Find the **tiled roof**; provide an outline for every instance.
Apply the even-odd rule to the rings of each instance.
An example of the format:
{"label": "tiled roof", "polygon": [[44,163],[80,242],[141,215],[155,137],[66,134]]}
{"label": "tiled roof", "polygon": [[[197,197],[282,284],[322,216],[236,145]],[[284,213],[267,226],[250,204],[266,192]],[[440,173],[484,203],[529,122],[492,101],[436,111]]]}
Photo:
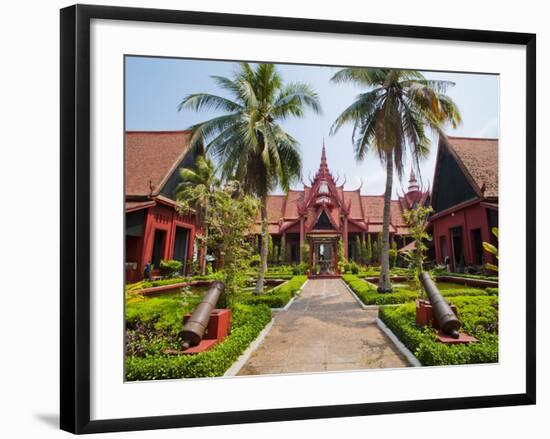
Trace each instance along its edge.
{"label": "tiled roof", "polygon": [[384,200],[383,196],[361,196],[361,201],[366,222],[383,222],[383,212]]}
{"label": "tiled roof", "polygon": [[346,204],[350,203],[350,217],[356,219],[363,219],[360,190],[354,191],[343,191],[343,197]]}
{"label": "tiled roof", "polygon": [[298,218],[299,214],[298,213],[298,203],[303,201],[304,197],[304,191],[289,190],[285,205],[284,213],[284,217],[289,219],[294,218]]}
{"label": "tiled roof", "polygon": [[467,138],[463,137],[447,137],[449,143],[452,149],[456,154],[477,186],[477,189],[487,198],[498,197],[498,139]]}
{"label": "tiled roof", "polygon": [[189,131],[127,131],[125,135],[125,195],[130,196],[141,196],[156,195],[162,188],[168,178],[189,150]]}
{"label": "tiled roof", "polygon": [[156,205],[155,201],[151,200],[146,200],[148,201],[126,201],[125,204],[125,210],[126,212],[135,211]]}

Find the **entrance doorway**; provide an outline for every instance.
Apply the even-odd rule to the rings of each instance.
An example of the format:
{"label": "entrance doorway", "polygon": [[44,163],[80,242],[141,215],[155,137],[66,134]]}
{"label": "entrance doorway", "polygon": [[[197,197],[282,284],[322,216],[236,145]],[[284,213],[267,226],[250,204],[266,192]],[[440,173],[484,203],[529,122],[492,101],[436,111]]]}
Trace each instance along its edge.
{"label": "entrance doorway", "polygon": [[465,265],[464,257],[463,234],[462,227],[455,227],[451,229],[451,236],[453,263],[453,268],[455,272],[464,272],[464,263]]}
{"label": "entrance doorway", "polygon": [[316,236],[310,238],[310,273],[314,275],[333,275],[337,274],[337,238],[333,237],[326,237]]}
{"label": "entrance doorway", "polygon": [[173,259],[182,262],[182,268],[180,274],[186,273],[187,264],[187,260],[189,236],[189,230],[185,228],[181,227],[176,227],[173,255]]}

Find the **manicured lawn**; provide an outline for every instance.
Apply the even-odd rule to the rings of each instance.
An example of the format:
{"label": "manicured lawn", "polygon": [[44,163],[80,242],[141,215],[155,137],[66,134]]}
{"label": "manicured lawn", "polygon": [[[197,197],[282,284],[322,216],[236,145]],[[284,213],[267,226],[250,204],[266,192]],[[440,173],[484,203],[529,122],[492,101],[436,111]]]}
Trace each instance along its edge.
{"label": "manicured lawn", "polygon": [[241,302],[251,305],[264,304],[272,308],[281,308],[285,306],[299,290],[307,279],[307,276],[303,275],[293,277],[288,281],[260,295],[255,295],[249,292],[243,294],[240,298]]}
{"label": "manicured lawn", "polygon": [[[376,285],[354,275],[343,275],[342,278],[360,299],[365,305],[379,305],[400,304],[409,302],[413,302],[419,297],[418,292],[414,291],[414,286],[413,282],[393,283],[394,289],[392,293],[382,294],[377,292]],[[498,290],[493,288],[474,288],[452,283],[438,282],[437,284],[441,292],[445,297],[468,296],[485,296],[498,294]]]}
{"label": "manicured lawn", "polygon": [[448,365],[490,363],[498,362],[498,296],[463,296],[452,298],[451,302],[457,306],[459,319],[462,323],[462,331],[477,338],[480,342],[468,344],[449,345],[438,342],[435,336],[436,332],[433,328],[422,328],[416,325],[415,318],[415,303],[408,303],[395,307],[381,307],[379,313],[380,318],[413,353],[423,365]]}

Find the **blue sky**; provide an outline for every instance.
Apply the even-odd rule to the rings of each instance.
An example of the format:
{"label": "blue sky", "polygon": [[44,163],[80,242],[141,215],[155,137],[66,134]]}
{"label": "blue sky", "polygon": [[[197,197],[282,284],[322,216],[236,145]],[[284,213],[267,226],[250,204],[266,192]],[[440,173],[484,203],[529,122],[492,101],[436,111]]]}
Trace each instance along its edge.
{"label": "blue sky", "polygon": [[[362,89],[352,85],[333,84],[328,81],[339,68],[307,65],[280,65],[276,66],[286,82],[299,81],[309,83],[318,94],[323,108],[323,115],[317,115],[309,111],[302,119],[283,121],[282,126],[299,141],[303,160],[303,176],[306,181],[309,173],[314,174],[318,167],[323,139],[326,145],[328,162],[333,175],[340,174],[342,180],[346,177],[345,189],[356,189],[363,180],[362,194],[383,194],[385,182],[385,172],[376,155],[368,155],[362,163],[355,162],[351,138],[352,125],[343,127],[336,135],[329,136],[330,126],[336,118],[354,99]],[[190,93],[203,92],[225,95],[224,91],[217,87],[210,75],[231,76],[237,67],[235,62],[139,57],[126,57],[126,130],[180,130],[219,114],[214,112],[177,112],[177,104]],[[453,81],[456,85],[447,91],[457,104],[461,112],[463,123],[456,129],[448,128],[446,132],[450,135],[476,137],[498,137],[499,130],[498,109],[499,84],[498,76],[490,75],[441,72],[423,72],[427,78]],[[425,186],[432,181],[437,144],[432,140],[432,152],[421,166],[422,180]],[[394,194],[401,191],[401,184],[395,179]],[[402,183],[406,189],[410,160],[406,167],[406,177]],[[301,189],[302,183],[298,182],[292,186]]]}

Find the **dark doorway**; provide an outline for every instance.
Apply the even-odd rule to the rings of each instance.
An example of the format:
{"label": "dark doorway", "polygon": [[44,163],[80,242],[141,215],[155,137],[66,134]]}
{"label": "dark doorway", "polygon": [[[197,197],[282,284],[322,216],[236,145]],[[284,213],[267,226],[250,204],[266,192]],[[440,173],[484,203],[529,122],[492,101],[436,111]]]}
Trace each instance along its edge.
{"label": "dark doorway", "polygon": [[483,261],[482,259],[483,249],[482,244],[481,229],[475,229],[471,231],[473,256],[473,263],[476,265],[482,265]]}
{"label": "dark doorway", "polygon": [[152,257],[152,261],[151,261],[155,268],[159,269],[160,262],[163,256],[165,242],[166,232],[162,230],[159,229],[155,230],[153,248]]}
{"label": "dark doorway", "polygon": [[445,259],[446,259],[448,255],[448,251],[447,244],[446,236],[440,236],[440,244],[441,258],[443,263],[445,263]]}
{"label": "dark doorway", "polygon": [[188,229],[180,227],[176,227],[175,239],[174,246],[173,255],[173,259],[182,262],[182,269],[180,274],[184,274],[186,271],[188,249],[188,245],[189,233]]}
{"label": "dark doorway", "polygon": [[463,236],[462,227],[455,227],[451,229],[451,239],[452,247],[453,265],[454,271],[459,272],[463,272],[464,268],[464,257],[463,240]]}

